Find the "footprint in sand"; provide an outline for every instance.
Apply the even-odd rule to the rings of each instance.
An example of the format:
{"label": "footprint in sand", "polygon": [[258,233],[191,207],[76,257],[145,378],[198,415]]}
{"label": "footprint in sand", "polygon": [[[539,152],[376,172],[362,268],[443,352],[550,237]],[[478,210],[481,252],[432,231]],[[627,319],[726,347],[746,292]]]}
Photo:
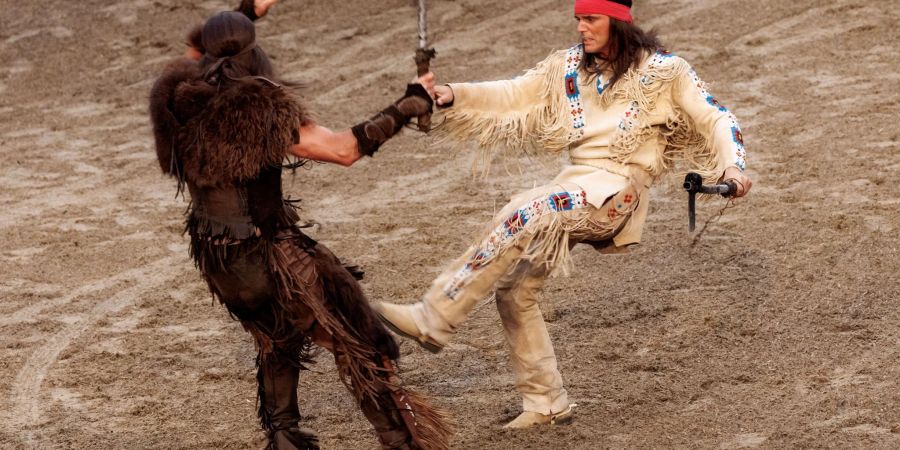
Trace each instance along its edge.
{"label": "footprint in sand", "polygon": [[828,384],[833,388],[840,388],[865,384],[871,382],[872,377],[868,375],[858,373],[857,371],[853,371],[842,368],[836,368],[829,380]]}
{"label": "footprint in sand", "polygon": [[892,232],[895,228],[892,221],[886,217],[875,215],[868,215],[863,218],[865,224],[868,229],[874,232],[884,233],[888,233]]}
{"label": "footprint in sand", "polygon": [[83,104],[79,104],[62,108],[59,111],[66,115],[74,117],[92,117],[108,113],[114,109],[111,105],[99,103],[85,103]]}
{"label": "footprint in sand", "polygon": [[71,29],[64,27],[52,27],[50,28],[45,28],[31,29],[25,32],[7,38],[5,42],[7,44],[13,44],[19,41],[42,35],[48,34],[54,38],[63,39],[72,37],[74,34]]}
{"label": "footprint in sand", "polygon": [[19,58],[13,61],[4,69],[0,69],[0,73],[5,72],[11,77],[17,75],[24,74],[33,71],[33,65],[27,60]]}
{"label": "footprint in sand", "polygon": [[69,411],[77,411],[81,412],[85,411],[89,411],[92,404],[99,403],[99,400],[94,400],[86,399],[80,394],[72,390],[64,388],[54,388],[49,391],[50,398],[62,408]]}
{"label": "footprint in sand", "polygon": [[722,444],[718,448],[721,450],[725,450],[749,448],[755,448],[759,447],[767,440],[766,436],[759,433],[747,433],[743,434],[739,434],[735,436],[730,440]]}
{"label": "footprint in sand", "polygon": [[873,413],[870,409],[862,409],[860,410],[847,410],[835,415],[828,419],[814,424],[818,427],[823,428],[839,428],[841,432],[847,433],[871,435],[879,435],[892,433],[891,429],[879,426],[871,422]]}
{"label": "footprint in sand", "polygon": [[116,18],[120,23],[127,24],[131,24],[137,21],[139,10],[147,8],[152,3],[148,0],[135,0],[133,1],[117,2],[113,5],[101,8],[101,12],[110,14]]}
{"label": "footprint in sand", "polygon": [[47,246],[43,246],[39,247],[29,247],[11,250],[0,253],[0,259],[13,262],[21,263],[30,261],[33,257],[42,253],[46,250]]}
{"label": "footprint in sand", "polygon": [[34,189],[46,187],[53,185],[55,180],[59,178],[62,174],[51,172],[41,173],[21,167],[17,167],[8,171],[0,176],[0,188],[7,191],[27,189]]}
{"label": "footprint in sand", "polygon": [[880,427],[871,423],[867,423],[845,428],[840,431],[847,433],[853,433],[873,435],[886,434],[892,433],[892,430],[884,427]]}

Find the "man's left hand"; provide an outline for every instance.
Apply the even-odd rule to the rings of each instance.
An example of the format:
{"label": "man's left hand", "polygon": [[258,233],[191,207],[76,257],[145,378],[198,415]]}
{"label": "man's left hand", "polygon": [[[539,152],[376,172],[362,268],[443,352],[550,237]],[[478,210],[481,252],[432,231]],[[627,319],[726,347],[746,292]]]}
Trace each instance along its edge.
{"label": "man's left hand", "polygon": [[258,17],[262,17],[266,14],[270,7],[280,0],[254,0],[254,8],[255,12]]}
{"label": "man's left hand", "polygon": [[723,178],[725,182],[732,181],[736,184],[737,188],[734,198],[739,198],[745,196],[750,190],[752,186],[752,181],[745,173],[735,166],[732,166],[725,170]]}

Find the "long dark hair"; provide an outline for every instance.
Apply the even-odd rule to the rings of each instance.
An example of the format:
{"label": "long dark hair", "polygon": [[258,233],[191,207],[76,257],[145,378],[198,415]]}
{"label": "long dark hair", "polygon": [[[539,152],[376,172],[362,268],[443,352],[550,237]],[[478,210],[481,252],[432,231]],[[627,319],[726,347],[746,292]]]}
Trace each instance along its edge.
{"label": "long dark hair", "polygon": [[608,45],[609,50],[605,58],[598,54],[586,54],[582,61],[580,68],[592,76],[595,76],[609,68],[613,74],[608,85],[612,86],[618,81],[632,68],[638,68],[647,53],[652,54],[665,48],[657,35],[656,30],[646,31],[634,24],[610,18],[610,35]]}
{"label": "long dark hair", "polygon": [[227,79],[235,80],[247,77],[261,77],[270,78],[274,77],[274,69],[267,55],[256,43],[255,25],[242,13],[229,11],[217,14],[209,19],[202,28],[201,39],[202,47],[205,52],[199,62],[201,70],[205,75],[207,81],[215,83]]}

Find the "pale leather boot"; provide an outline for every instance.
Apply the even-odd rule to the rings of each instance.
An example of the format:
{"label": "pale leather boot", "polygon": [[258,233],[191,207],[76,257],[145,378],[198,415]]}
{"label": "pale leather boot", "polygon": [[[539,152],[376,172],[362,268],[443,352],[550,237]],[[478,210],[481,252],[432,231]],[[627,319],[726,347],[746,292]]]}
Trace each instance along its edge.
{"label": "pale leather boot", "polygon": [[375,302],[372,306],[377,313],[384,324],[397,334],[405,338],[413,340],[426,350],[432,353],[439,353],[445,346],[421,333],[413,318],[411,311],[412,305],[400,305],[383,302]]}
{"label": "pale leather boot", "polygon": [[525,411],[513,420],[504,426],[504,428],[511,429],[521,429],[544,425],[554,425],[567,423],[571,421],[573,417],[575,404],[570,404],[566,409],[561,412],[547,415],[530,411]]}

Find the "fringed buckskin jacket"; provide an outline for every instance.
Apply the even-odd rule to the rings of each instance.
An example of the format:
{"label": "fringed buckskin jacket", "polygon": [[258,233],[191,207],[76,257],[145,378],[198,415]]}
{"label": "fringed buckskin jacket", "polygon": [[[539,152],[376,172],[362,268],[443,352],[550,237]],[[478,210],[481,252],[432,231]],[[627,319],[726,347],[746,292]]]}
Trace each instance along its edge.
{"label": "fringed buckskin jacket", "polygon": [[[641,180],[654,181],[672,169],[676,160],[685,161],[689,169],[701,173],[707,181],[718,180],[730,165],[744,170],[746,156],[741,132],[735,117],[708,92],[705,85],[685,60],[666,51],[648,55],[638,69],[631,69],[611,88],[606,74],[590,77],[578,69],[584,57],[583,45],[578,45],[567,50],[555,52],[535,67],[516,79],[490,82],[450,84],[455,96],[453,106],[445,110],[446,121],[440,132],[447,137],[476,140],[482,150],[481,162],[488,165],[496,149],[534,146],[549,152],[567,152],[571,163],[552,181],[576,183],[586,191],[588,203],[599,208],[607,198],[622,190],[638,169]],[[620,247],[639,242],[649,206],[648,189],[644,191],[638,207],[628,224],[613,240]]]}
{"label": "fringed buckskin jacket", "polygon": [[299,143],[299,128],[311,119],[297,97],[290,90],[266,81],[250,78],[224,81],[217,86],[204,81],[197,62],[186,58],[179,58],[168,65],[151,90],[150,110],[159,164],[163,172],[178,179],[180,188],[186,183],[191,195],[191,205],[187,221],[187,230],[192,238],[192,254],[201,270],[205,270],[211,256],[208,251],[214,245],[202,246],[203,242],[239,241],[254,237],[272,238],[279,229],[292,226],[299,218],[290,203],[283,198],[281,182],[282,165],[292,144]]}

